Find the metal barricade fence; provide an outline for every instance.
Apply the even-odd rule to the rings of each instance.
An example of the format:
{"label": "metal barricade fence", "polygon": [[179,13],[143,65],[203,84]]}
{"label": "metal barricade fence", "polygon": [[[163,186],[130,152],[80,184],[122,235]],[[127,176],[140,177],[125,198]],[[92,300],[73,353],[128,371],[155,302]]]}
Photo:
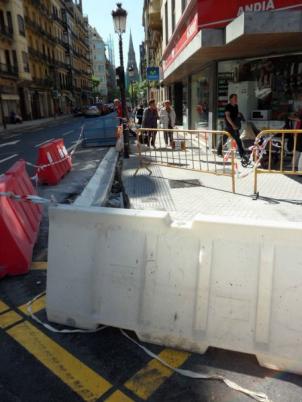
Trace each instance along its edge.
{"label": "metal barricade fence", "polygon": [[[230,176],[232,180],[232,190],[235,194],[235,184],[236,162],[235,158],[236,150],[233,144],[231,135],[227,131],[204,130],[163,129],[161,128],[141,128],[137,130],[137,153],[139,160],[139,166],[134,174],[136,175],[139,169],[144,168],[148,170],[151,175],[152,171],[147,167],[151,164],[196,171],[224,176]],[[225,135],[228,141],[224,142],[222,150],[224,157],[220,158],[216,153],[212,151],[212,144],[216,142]],[[215,142],[213,140],[215,136]]]}
{"label": "metal barricade fence", "polygon": [[273,130],[263,130],[257,135],[253,152],[253,158],[255,162],[254,173],[254,193],[257,197],[259,194],[257,190],[258,181],[257,174],[273,174],[296,175],[302,175],[302,129],[275,129]]}

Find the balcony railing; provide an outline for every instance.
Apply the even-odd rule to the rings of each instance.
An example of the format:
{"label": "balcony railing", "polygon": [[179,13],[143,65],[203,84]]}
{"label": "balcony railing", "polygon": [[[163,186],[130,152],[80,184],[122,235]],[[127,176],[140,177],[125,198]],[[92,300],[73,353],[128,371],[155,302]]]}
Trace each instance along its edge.
{"label": "balcony railing", "polygon": [[19,71],[18,66],[14,65],[9,65],[2,63],[0,63],[0,74],[4,75],[8,75],[14,77],[18,77],[18,73]]}
{"label": "balcony railing", "polygon": [[0,75],[4,75],[16,77],[18,76],[18,67],[16,66],[9,65],[2,63],[0,63]]}
{"label": "balcony railing", "polygon": [[0,25],[0,34],[6,37],[7,38],[12,39],[13,37],[13,30],[12,28],[5,25]]}
{"label": "balcony railing", "polygon": [[48,79],[47,78],[43,79],[34,79],[33,82],[35,85],[42,87],[49,88],[53,86],[54,82],[52,79]]}
{"label": "balcony railing", "polygon": [[48,32],[38,24],[27,16],[26,15],[25,20],[26,24],[33,30],[37,33],[44,36],[45,38],[54,43],[58,42],[57,41],[57,40],[52,34]]}

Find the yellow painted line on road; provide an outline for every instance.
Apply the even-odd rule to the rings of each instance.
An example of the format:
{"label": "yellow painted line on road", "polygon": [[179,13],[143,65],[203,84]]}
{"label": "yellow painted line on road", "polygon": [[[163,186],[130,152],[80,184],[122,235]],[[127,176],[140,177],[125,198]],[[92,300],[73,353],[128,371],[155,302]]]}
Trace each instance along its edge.
{"label": "yellow painted line on road", "polygon": [[105,402],[133,402],[133,400],[132,399],[128,397],[120,391],[115,391],[109,398],[105,399]]}
{"label": "yellow painted line on road", "polygon": [[31,270],[46,270],[47,268],[47,262],[41,261],[41,262],[39,261],[35,261],[37,262],[32,262],[31,266]]}
{"label": "yellow painted line on road", "polygon": [[4,312],[5,311],[9,310],[9,308],[5,303],[0,300],[0,313]]}
{"label": "yellow painted line on road", "polygon": [[0,328],[4,329],[22,320],[23,319],[20,315],[13,311],[9,311],[5,313],[0,315]]}
{"label": "yellow painted line on road", "polygon": [[60,379],[85,401],[90,402],[95,402],[106,392],[111,388],[111,384],[55,342],[28,322],[24,322],[8,330],[7,333]]}
{"label": "yellow painted line on road", "polygon": [[[144,368],[139,371],[131,378],[124,384],[126,388],[132,391],[136,395],[140,397],[141,399],[146,400],[173,374],[173,370],[170,369],[164,366],[156,359],[152,359]],[[159,355],[160,358],[164,360],[170,365],[175,368],[179,367],[190,357],[190,353],[183,352],[169,349],[164,349]]]}
{"label": "yellow painted line on road", "polygon": [[[46,301],[46,296],[42,296],[42,297],[36,300],[35,301],[31,306],[31,309],[33,313],[36,313],[44,309],[45,309]],[[24,304],[18,307],[24,314],[29,315],[31,315],[30,314],[27,308],[27,304]]]}

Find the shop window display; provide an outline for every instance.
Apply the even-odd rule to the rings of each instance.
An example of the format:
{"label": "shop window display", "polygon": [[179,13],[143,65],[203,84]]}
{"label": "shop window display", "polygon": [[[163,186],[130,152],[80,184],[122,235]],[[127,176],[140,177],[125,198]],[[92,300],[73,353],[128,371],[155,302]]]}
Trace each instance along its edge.
{"label": "shop window display", "polygon": [[202,128],[207,129],[209,128],[209,72],[210,71],[206,70],[198,74],[192,76],[192,93],[191,97],[192,113],[192,127],[196,129]]}
{"label": "shop window display", "polygon": [[218,81],[217,117],[218,128],[222,128],[224,113],[224,108],[227,102],[228,96],[232,93],[238,94],[238,107],[248,121],[252,122],[258,129],[269,128],[282,128],[289,116],[293,113],[298,113],[302,106],[302,55],[293,55],[291,56],[275,57],[264,59],[242,60],[235,60],[220,62],[218,64]]}

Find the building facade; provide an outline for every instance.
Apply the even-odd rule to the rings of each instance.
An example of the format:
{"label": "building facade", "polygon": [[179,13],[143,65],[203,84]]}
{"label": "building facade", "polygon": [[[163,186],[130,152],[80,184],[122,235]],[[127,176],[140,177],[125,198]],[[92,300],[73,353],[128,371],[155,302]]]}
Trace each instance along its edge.
{"label": "building facade", "polygon": [[[145,0],[143,14],[143,24],[145,33],[145,37],[144,59],[141,63],[141,68],[144,69],[142,76],[146,77],[146,71],[147,67],[159,67],[162,76],[162,27],[163,27],[161,15],[161,0]],[[160,80],[147,82],[148,83],[147,92],[147,98],[154,98],[158,103],[162,103],[165,98],[167,98],[167,94],[163,86],[160,85],[161,79]]]}
{"label": "building facade", "polygon": [[0,0],[0,7],[0,60],[1,66],[0,73],[1,105],[5,119],[9,120],[10,113],[13,111],[21,114],[24,120],[36,119],[53,116],[56,114],[69,113],[73,107],[86,105],[90,103],[92,90],[91,77],[91,64],[89,56],[88,31],[88,19],[83,16],[81,1],[75,3],[71,0]]}
{"label": "building facade", "polygon": [[107,80],[107,64],[105,44],[102,38],[94,27],[89,27],[89,34],[90,52],[92,64],[93,77],[100,82],[94,89],[96,101],[101,100],[107,102],[108,95]]}
{"label": "building facade", "polygon": [[30,78],[28,60],[27,44],[25,36],[23,5],[21,0],[2,1],[0,3],[0,86],[1,106],[0,110],[1,120],[5,120],[7,124],[10,119],[11,112],[21,113],[20,106],[21,108],[18,86],[19,79],[26,80]]}
{"label": "building facade", "polygon": [[189,1],[175,0],[161,0],[161,15],[163,26],[163,52],[162,56],[163,66],[163,84],[173,101],[180,124],[191,129],[205,128],[221,129],[224,125],[224,109],[231,93],[237,93],[239,101],[239,108],[247,120],[259,128],[280,128],[284,126],[284,121],[289,114],[302,108],[302,19],[301,2],[297,0],[272,0],[262,1],[232,0],[219,7],[215,7],[215,0],[193,0]]}

